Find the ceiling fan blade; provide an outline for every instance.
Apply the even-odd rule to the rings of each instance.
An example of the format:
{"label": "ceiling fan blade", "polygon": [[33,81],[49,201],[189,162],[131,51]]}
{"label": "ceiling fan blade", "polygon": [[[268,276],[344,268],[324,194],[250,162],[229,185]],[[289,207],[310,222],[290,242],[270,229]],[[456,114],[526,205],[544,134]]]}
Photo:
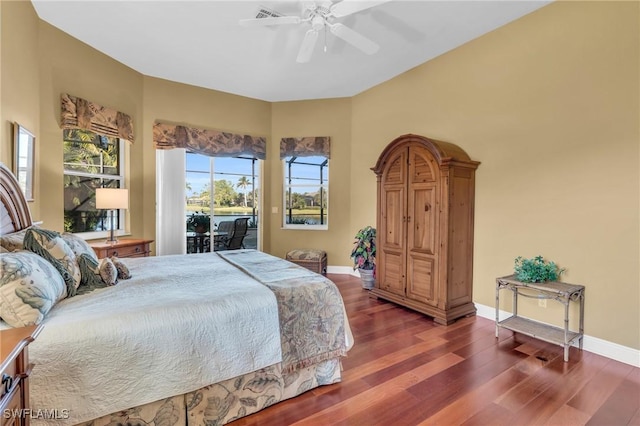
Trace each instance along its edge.
{"label": "ceiling fan blade", "polygon": [[339,23],[329,25],[330,31],[335,35],[348,43],[361,50],[365,53],[370,55],[376,53],[380,46],[376,43],[357,32]]}
{"label": "ceiling fan blade", "polygon": [[313,29],[309,29],[306,33],[300,48],[296,61],[299,63],[305,63],[309,61],[312,55],[316,42],[318,38],[318,31]]}
{"label": "ceiling fan blade", "polygon": [[240,25],[247,27],[260,26],[276,25],[289,24],[297,24],[303,21],[299,16],[282,16],[280,17],[254,18],[252,19],[242,19],[239,21]]}
{"label": "ceiling fan blade", "polygon": [[331,6],[331,15],[338,18],[353,14],[381,4],[386,3],[393,0],[342,0],[342,1]]}

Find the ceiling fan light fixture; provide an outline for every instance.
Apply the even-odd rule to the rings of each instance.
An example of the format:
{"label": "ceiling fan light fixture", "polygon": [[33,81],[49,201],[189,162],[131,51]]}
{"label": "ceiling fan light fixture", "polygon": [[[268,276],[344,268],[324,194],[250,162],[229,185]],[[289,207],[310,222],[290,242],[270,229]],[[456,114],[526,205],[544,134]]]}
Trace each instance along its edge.
{"label": "ceiling fan light fixture", "polygon": [[314,30],[318,31],[324,28],[326,22],[324,18],[322,16],[316,15],[311,20],[311,25]]}

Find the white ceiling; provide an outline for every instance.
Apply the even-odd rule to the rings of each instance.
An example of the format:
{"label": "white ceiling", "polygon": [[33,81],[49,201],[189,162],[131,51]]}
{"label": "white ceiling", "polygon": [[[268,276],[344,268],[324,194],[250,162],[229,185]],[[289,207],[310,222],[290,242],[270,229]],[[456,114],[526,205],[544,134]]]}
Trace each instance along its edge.
{"label": "white ceiling", "polygon": [[402,73],[437,56],[499,27],[549,3],[541,0],[464,1],[394,0],[337,20],[380,45],[379,52],[369,56],[330,33],[320,36],[310,62],[303,64],[295,62],[299,48],[309,23],[249,28],[238,25],[239,19],[254,18],[261,5],[286,15],[301,15],[302,1],[211,0],[189,1],[109,0],[32,0],[39,17],[45,21],[135,70],[146,75],[272,102],[293,100],[350,97]]}

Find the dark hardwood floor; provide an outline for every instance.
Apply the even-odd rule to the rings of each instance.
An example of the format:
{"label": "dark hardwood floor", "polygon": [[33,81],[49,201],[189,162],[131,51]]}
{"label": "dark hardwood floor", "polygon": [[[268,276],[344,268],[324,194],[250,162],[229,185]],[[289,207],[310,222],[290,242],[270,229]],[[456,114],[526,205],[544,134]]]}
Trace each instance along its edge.
{"label": "dark hardwood floor", "polygon": [[338,384],[321,387],[237,421],[233,425],[507,425],[640,425],[640,369],[572,347],[569,362],[562,361],[562,348],[503,330],[496,341],[494,322],[480,317],[464,318],[449,326],[437,325],[428,317],[390,303],[370,298],[356,277],[329,274],[342,293],[356,343],[343,362],[343,381]]}

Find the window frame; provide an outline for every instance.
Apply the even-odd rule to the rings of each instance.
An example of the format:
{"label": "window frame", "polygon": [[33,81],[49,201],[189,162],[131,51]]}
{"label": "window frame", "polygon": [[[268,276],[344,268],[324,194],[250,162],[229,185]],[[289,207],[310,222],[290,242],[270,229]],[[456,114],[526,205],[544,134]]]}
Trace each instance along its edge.
{"label": "window frame", "polygon": [[[78,176],[103,179],[116,180],[120,182],[119,188],[127,189],[126,169],[128,154],[126,140],[121,138],[116,138],[118,141],[118,149],[119,153],[118,158],[119,170],[119,174],[115,175],[110,175],[80,172],[73,170],[67,170],[63,159],[63,176]],[[114,236],[121,236],[127,234],[127,209],[118,209],[118,228],[114,230]],[[95,231],[72,233],[86,240],[98,239],[103,238],[108,238],[110,234],[110,230],[105,230],[101,231]],[[99,133],[91,132],[99,136]],[[64,216],[64,205],[63,207],[63,218]],[[107,137],[114,138],[112,135]],[[64,135],[63,142],[64,144]]]}
{"label": "window frame", "polygon": [[[329,230],[329,214],[330,210],[329,195],[329,181],[330,183],[329,174],[330,169],[329,164],[329,159],[321,155],[316,156],[325,158],[324,166],[320,164],[314,166],[322,167],[326,167],[326,174],[323,174],[326,178],[317,183],[311,184],[292,184],[287,181],[288,174],[287,171],[288,163],[291,158],[300,158],[304,159],[305,157],[288,156],[282,159],[283,175],[282,211],[282,229],[291,230],[301,230],[324,231]],[[313,225],[307,224],[291,224],[287,223],[288,210],[287,205],[287,200],[289,189],[297,187],[301,188],[308,187],[322,188],[326,196],[326,223]],[[312,166],[315,164],[307,164]]]}

